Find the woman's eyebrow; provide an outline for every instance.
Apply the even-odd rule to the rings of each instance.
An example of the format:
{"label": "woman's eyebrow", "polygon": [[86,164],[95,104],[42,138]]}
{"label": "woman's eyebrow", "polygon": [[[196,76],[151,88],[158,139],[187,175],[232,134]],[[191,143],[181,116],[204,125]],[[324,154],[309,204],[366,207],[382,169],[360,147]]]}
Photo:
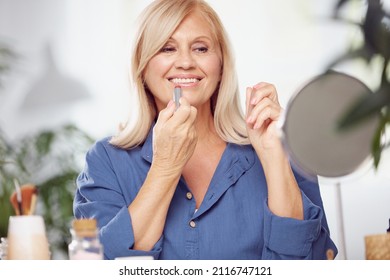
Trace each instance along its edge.
{"label": "woman's eyebrow", "polygon": [[[213,42],[213,39],[206,35],[201,35],[191,39],[191,42]],[[179,41],[173,37],[170,37],[167,41],[166,43],[175,42]]]}

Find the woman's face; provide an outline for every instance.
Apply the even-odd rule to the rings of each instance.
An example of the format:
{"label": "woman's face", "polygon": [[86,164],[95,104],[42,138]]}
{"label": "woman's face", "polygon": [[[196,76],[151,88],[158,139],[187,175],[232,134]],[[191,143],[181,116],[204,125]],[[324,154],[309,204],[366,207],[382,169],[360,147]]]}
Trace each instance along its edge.
{"label": "woman's face", "polygon": [[172,98],[175,85],[181,86],[182,90],[182,94],[189,102],[193,106],[197,107],[198,111],[202,106],[210,108],[210,99],[216,89],[221,78],[222,71],[222,60],[219,45],[213,39],[209,26],[203,18],[197,13],[193,13],[186,17],[160,51],[150,60],[145,69],[144,76],[147,85],[154,97],[159,112]]}

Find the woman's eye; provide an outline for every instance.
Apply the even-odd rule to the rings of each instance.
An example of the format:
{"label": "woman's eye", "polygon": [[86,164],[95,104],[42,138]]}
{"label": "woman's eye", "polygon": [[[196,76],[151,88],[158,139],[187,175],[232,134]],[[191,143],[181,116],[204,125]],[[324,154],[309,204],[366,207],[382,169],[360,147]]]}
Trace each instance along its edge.
{"label": "woman's eye", "polygon": [[175,50],[175,48],[170,46],[166,46],[162,48],[161,51],[161,52],[166,53],[174,52]]}
{"label": "woman's eye", "polygon": [[195,48],[196,51],[200,53],[205,53],[209,50],[208,49],[207,47],[199,47]]}

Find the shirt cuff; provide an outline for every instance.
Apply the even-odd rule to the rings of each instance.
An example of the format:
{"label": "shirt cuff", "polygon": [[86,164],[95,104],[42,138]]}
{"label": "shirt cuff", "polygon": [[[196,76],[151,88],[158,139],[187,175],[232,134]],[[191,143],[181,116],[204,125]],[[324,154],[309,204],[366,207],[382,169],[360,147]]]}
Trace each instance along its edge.
{"label": "shirt cuff", "polygon": [[[100,239],[103,245],[104,253],[105,259],[114,259],[117,257],[142,256],[151,256],[155,259],[158,259],[162,249],[163,237],[161,237],[150,251],[134,250],[132,248],[134,245],[134,235],[132,227],[131,218],[128,211],[128,207],[123,207],[118,213],[108,224],[101,228],[100,233]],[[104,246],[105,244],[108,246]]]}
{"label": "shirt cuff", "polygon": [[264,226],[265,246],[276,253],[286,255],[303,257],[308,255],[312,247],[312,243],[317,240],[321,230],[321,225],[322,213],[321,209],[310,201],[302,191],[302,196],[304,212],[304,220],[282,217],[275,215],[270,211],[266,203],[265,204]]}

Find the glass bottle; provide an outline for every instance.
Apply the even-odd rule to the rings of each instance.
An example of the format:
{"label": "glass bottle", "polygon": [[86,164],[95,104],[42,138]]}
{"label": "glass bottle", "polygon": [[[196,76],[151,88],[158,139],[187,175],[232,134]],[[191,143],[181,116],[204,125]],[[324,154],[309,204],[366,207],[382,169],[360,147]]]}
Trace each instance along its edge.
{"label": "glass bottle", "polygon": [[68,246],[69,260],[99,260],[103,259],[103,247],[99,239],[98,232],[97,223],[95,219],[77,219],[72,222],[72,227],[70,230],[72,236],[72,240]]}

